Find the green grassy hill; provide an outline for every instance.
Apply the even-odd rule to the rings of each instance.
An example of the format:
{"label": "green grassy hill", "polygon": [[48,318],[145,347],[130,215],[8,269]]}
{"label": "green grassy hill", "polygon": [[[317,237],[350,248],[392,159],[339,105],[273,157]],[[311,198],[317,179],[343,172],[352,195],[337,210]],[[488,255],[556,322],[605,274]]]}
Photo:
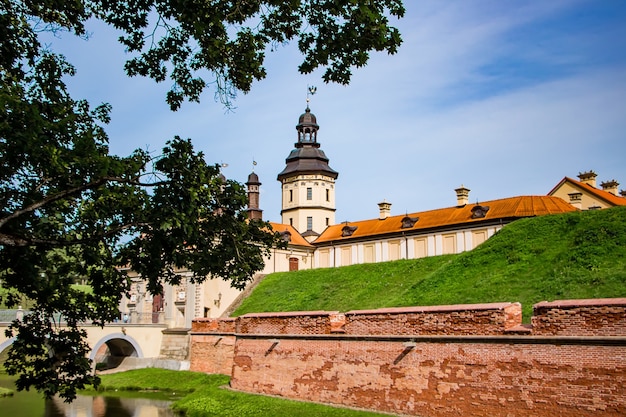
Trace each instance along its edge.
{"label": "green grassy hill", "polygon": [[518,301],[523,304],[525,322],[529,320],[533,304],[541,301],[561,299],[626,297],[626,206],[606,210],[578,212],[518,220],[508,225],[490,239],[472,251],[456,255],[439,256],[420,259],[272,274],[267,276],[232,315],[236,316],[252,312],[324,310],[341,311],[387,307]]}

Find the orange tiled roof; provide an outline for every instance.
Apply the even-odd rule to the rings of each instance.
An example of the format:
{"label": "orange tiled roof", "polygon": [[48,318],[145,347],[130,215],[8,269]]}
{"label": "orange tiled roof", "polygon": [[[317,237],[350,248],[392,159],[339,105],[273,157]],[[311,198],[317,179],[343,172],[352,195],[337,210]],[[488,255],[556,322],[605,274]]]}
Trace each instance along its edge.
{"label": "orange tiled roof", "polygon": [[[360,239],[388,234],[425,230],[437,228],[505,219],[510,220],[518,218],[528,217],[569,212],[578,210],[560,198],[548,196],[521,196],[483,202],[479,204],[468,204],[464,206],[457,206],[428,211],[411,213],[405,215],[391,216],[383,220],[375,219],[344,223],[329,226],[313,243],[315,245],[328,242],[335,242],[356,239]],[[477,206],[490,207],[483,217],[473,217],[473,209],[475,212]],[[413,218],[419,218],[412,227],[402,228],[404,217]],[[342,236],[344,226],[356,227],[351,236]]]}
{"label": "orange tiled roof", "polygon": [[294,245],[310,247],[313,247],[294,227],[286,224],[277,223],[273,222],[269,222],[272,227],[273,231],[281,233],[285,232],[289,232],[291,236],[290,239],[289,244]]}
{"label": "orange tiled roof", "polygon": [[565,183],[568,182],[578,188],[587,192],[595,197],[608,203],[617,206],[626,206],[626,198],[618,196],[604,190],[596,188],[590,185],[568,177],[564,177],[547,195],[551,195]]}

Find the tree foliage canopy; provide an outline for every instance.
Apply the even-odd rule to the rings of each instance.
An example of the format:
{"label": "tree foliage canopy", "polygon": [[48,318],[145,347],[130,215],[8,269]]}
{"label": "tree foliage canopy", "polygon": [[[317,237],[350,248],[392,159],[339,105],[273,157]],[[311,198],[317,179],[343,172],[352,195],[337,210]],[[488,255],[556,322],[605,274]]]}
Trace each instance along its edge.
{"label": "tree foliage canopy", "polygon": [[[266,76],[263,63],[266,51],[296,39],[304,60],[298,69],[305,74],[325,67],[324,80],[348,84],[352,68],[365,65],[372,50],[395,52],[401,41],[397,30],[388,24],[388,16],[402,17],[404,10],[400,0],[128,0],[124,1],[0,0],[0,280],[7,293],[3,302],[15,306],[23,296],[33,301],[33,312],[10,326],[6,335],[15,338],[6,365],[9,373],[19,375],[18,389],[34,387],[48,396],[58,394],[70,401],[85,384],[98,384],[92,373],[82,323],[103,324],[117,317],[121,295],[128,291],[130,282],[120,266],[139,272],[153,294],[161,293],[163,283],[178,284],[181,269],[192,272],[192,281],[200,282],[209,277],[220,277],[241,289],[263,265],[263,257],[279,240],[266,222],[246,220],[247,195],[242,184],[223,178],[218,165],[206,164],[204,154],[194,151],[190,140],[172,138],[158,157],[140,149],[125,157],[110,155],[104,126],[109,122],[110,105],[91,106],[86,100],[71,98],[64,81],[76,71],[64,57],[49,50],[38,38],[43,31],[66,31],[82,37],[86,35],[85,22],[97,18],[123,31],[119,40],[131,56],[125,66],[128,76],[145,75],[159,82],[170,78],[173,86],[165,98],[174,111],[186,100],[198,101],[202,91],[212,86],[225,104],[239,91],[248,92],[253,82]],[[72,286],[76,277],[84,278],[94,291],[85,293]],[[59,327],[60,316],[68,325]]]}

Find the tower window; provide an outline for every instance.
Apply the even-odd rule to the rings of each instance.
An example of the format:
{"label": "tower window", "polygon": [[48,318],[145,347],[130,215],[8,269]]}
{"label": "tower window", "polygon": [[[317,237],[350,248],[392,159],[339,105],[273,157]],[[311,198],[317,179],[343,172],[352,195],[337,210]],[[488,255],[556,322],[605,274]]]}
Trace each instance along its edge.
{"label": "tower window", "polygon": [[330,222],[328,221],[331,220],[327,217],[326,216],[325,221],[326,226],[329,226]]}
{"label": "tower window", "polygon": [[330,201],[330,194],[329,189],[327,189],[325,190],[326,194],[326,200],[327,202]]}
{"label": "tower window", "polygon": [[313,218],[309,216],[308,218],[307,216],[307,229],[308,231],[312,230],[313,222]]}
{"label": "tower window", "polygon": [[308,187],[310,188],[307,188],[307,200],[312,200],[312,188]]}
{"label": "tower window", "polygon": [[293,218],[289,218],[290,227],[291,226],[293,226]]}
{"label": "tower window", "polygon": [[293,190],[289,190],[289,201],[292,202],[293,200]]}

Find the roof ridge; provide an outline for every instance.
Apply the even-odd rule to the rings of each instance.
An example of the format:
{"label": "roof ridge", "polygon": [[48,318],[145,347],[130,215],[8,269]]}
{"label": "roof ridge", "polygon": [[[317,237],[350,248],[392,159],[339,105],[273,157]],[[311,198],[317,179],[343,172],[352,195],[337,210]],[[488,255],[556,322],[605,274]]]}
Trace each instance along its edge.
{"label": "roof ridge", "polygon": [[[497,219],[508,219],[567,212],[577,210],[559,197],[543,195],[509,197],[457,206],[391,216],[384,219],[375,218],[346,223],[356,228],[348,237],[339,231],[347,224],[343,222],[328,227],[313,243],[318,244],[331,241],[342,241],[398,233],[412,232],[417,233],[421,230],[430,230],[434,228],[447,227],[464,224],[477,224],[482,221],[497,221]],[[420,218],[417,222],[408,227],[401,221],[405,216],[416,217]],[[473,209],[479,205],[487,209],[475,214]]]}
{"label": "roof ridge", "polygon": [[384,221],[395,218],[401,219],[405,217],[427,213],[431,213],[439,211],[455,209],[460,209],[468,206],[489,204],[508,200],[512,200],[526,198],[554,199],[560,197],[556,197],[547,195],[534,195],[524,195],[494,199],[491,200],[479,201],[473,203],[469,203],[461,206],[457,205],[426,210],[409,212],[403,214],[391,215],[383,219],[377,218],[373,218],[350,221],[348,220],[337,223],[332,226],[339,226],[347,224],[354,224],[373,221]]}

